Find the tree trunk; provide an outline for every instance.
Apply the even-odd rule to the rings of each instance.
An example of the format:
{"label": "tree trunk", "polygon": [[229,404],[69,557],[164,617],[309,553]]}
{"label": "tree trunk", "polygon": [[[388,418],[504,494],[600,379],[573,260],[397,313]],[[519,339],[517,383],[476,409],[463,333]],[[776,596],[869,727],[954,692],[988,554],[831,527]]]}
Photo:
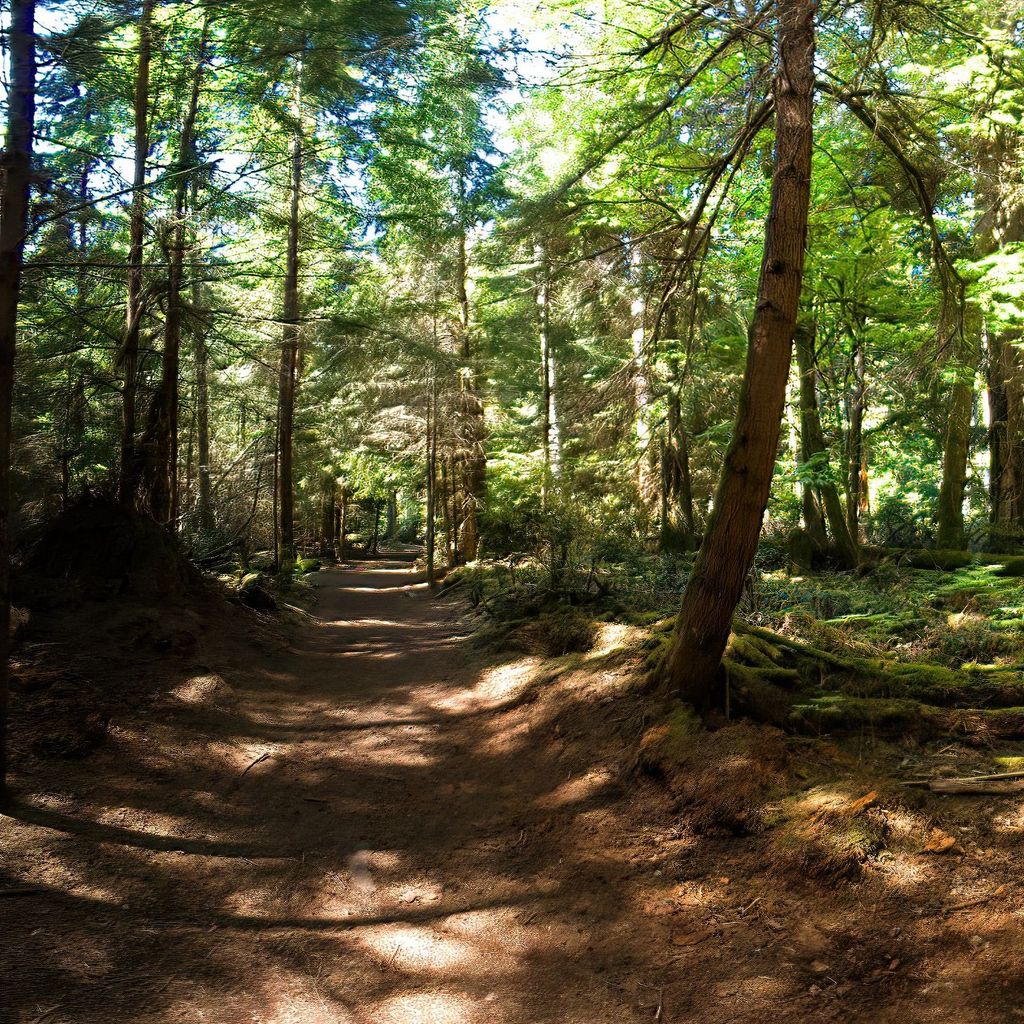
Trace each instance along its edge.
{"label": "tree trunk", "polygon": [[391,491],[388,496],[387,505],[387,514],[386,537],[389,541],[394,540],[397,531],[398,519],[398,501],[396,491]]}
{"label": "tree trunk", "polygon": [[[478,557],[480,542],[480,512],[486,496],[486,461],[484,407],[480,392],[478,355],[473,348],[470,305],[467,286],[468,274],[467,230],[465,224],[459,234],[456,267],[456,288],[460,313],[461,353],[463,365],[460,393],[465,452],[462,469],[463,523],[462,552],[465,562],[473,561]],[[460,178],[460,207],[464,208],[466,200],[466,182],[464,173]]]}
{"label": "tree trunk", "polygon": [[847,504],[846,509],[848,529],[851,537],[856,544],[865,540],[863,517],[868,507],[868,478],[867,455],[863,432],[866,409],[866,376],[864,344],[859,330],[853,337],[852,367],[853,373],[853,390],[848,402],[847,469]]}
{"label": "tree trunk", "polygon": [[6,142],[2,163],[4,187],[0,195],[0,798],[6,790],[7,768],[7,727],[9,692],[10,567],[12,547],[10,519],[10,501],[12,410],[18,313],[24,258],[25,241],[29,226],[29,206],[34,132],[36,59],[34,34],[35,0],[11,0],[8,39],[10,58],[7,99],[8,112]]}
{"label": "tree trunk", "polygon": [[373,528],[371,549],[370,553],[376,556],[379,552],[380,524],[380,515],[382,508],[382,502],[374,498],[373,505]]}
{"label": "tree trunk", "polygon": [[202,310],[202,285],[198,279],[198,265],[193,267],[192,301],[194,320],[193,348],[196,382],[195,396],[196,406],[197,486],[197,508],[199,529],[203,532],[211,532],[214,528],[211,480],[211,458],[209,410],[208,358],[205,315]]}
{"label": "tree trunk", "polygon": [[824,480],[816,486],[832,538],[834,555],[843,567],[849,569],[855,568],[859,560],[858,547],[851,534],[836,484],[830,480],[830,469],[820,419],[817,396],[817,371],[815,357],[815,345],[816,331],[814,325],[800,324],[795,331],[795,344],[800,383],[800,412],[802,457],[805,464],[817,456]]}
{"label": "tree trunk", "polygon": [[191,172],[196,165],[195,130],[207,56],[208,20],[203,27],[191,87],[189,102],[182,123],[178,157],[175,167],[177,173],[168,243],[168,296],[164,335],[161,382],[154,399],[154,412],[152,416],[152,462],[150,492],[150,512],[154,519],[174,532],[178,517],[178,484],[177,480],[180,346],[183,315],[182,287],[186,241],[186,211]]}
{"label": "tree trunk", "polygon": [[279,521],[277,562],[280,570],[287,571],[294,559],[294,476],[293,453],[294,410],[297,381],[298,351],[300,329],[299,256],[300,207],[304,153],[304,141],[302,131],[302,64],[297,62],[292,113],[294,120],[291,148],[291,168],[289,221],[282,321],[284,325],[280,359],[278,397],[278,511]]}
{"label": "tree trunk", "polygon": [[541,501],[543,509],[547,507],[550,490],[560,475],[560,435],[557,408],[557,371],[552,343],[550,323],[550,274],[546,252],[538,245],[537,249],[540,265],[536,299],[539,313],[539,324],[542,400],[542,446],[543,462],[541,490]]}
{"label": "tree trunk", "polygon": [[683,422],[679,392],[673,392],[669,395],[666,422],[666,437],[662,455],[662,487],[661,548],[665,551],[689,550],[693,547],[695,533],[694,514],[687,429]]}
{"label": "tree trunk", "polygon": [[778,63],[774,86],[776,114],[775,160],[761,271],[736,422],[717,491],[708,530],[683,597],[678,629],[668,663],[669,678],[685,699],[704,708],[712,702],[721,676],[721,662],[735,610],[752,566],[771,486],[792,355],[792,344],[802,284],[809,207],[813,124],[814,40],[814,0],[779,0]]}
{"label": "tree trunk", "polygon": [[965,544],[963,505],[967,476],[975,393],[975,377],[976,359],[968,339],[962,310],[951,310],[952,297],[943,301],[942,330],[952,332],[952,355],[946,366],[954,378],[947,396],[948,413],[944,438],[942,474],[937,513],[936,545],[940,549],[963,549]]}
{"label": "tree trunk", "polygon": [[348,515],[349,507],[349,494],[347,486],[342,484],[340,500],[340,506],[338,510],[338,525],[337,529],[338,539],[338,560],[344,562],[347,552]]}
{"label": "tree trunk", "polygon": [[425,549],[427,582],[430,587],[434,586],[436,581],[435,574],[437,466],[436,400],[435,389],[435,382],[432,375],[428,397],[426,433],[427,441],[426,464]]}
{"label": "tree trunk", "polygon": [[652,375],[647,349],[646,320],[646,304],[639,246],[633,245],[630,257],[630,286],[633,291],[631,306],[632,331],[631,342],[633,366],[634,432],[637,451],[637,487],[642,506],[650,512],[656,496],[656,485],[654,474],[651,416],[651,408],[653,401]]}
{"label": "tree trunk", "polygon": [[138,367],[142,312],[146,174],[149,151],[149,94],[152,46],[152,17],[156,0],[144,0],[139,21],[139,47],[134,99],[134,165],[133,188],[130,218],[126,323],[120,358],[123,375],[121,459],[118,491],[121,506],[130,510],[135,508],[140,472],[140,460],[136,442]]}
{"label": "tree trunk", "polygon": [[[1024,538],[1024,363],[1021,358],[1021,331],[995,324],[984,324],[982,329],[987,351],[987,381],[990,415],[989,443],[990,451],[989,486],[991,542],[996,549],[1019,545]],[[977,189],[982,215],[977,226],[979,256],[985,256],[1024,240],[1024,203],[1005,183],[1013,181],[1012,149],[1008,152],[1007,142],[1000,128],[994,137],[983,144],[978,165]],[[1004,15],[996,15],[995,27],[1007,31]]]}

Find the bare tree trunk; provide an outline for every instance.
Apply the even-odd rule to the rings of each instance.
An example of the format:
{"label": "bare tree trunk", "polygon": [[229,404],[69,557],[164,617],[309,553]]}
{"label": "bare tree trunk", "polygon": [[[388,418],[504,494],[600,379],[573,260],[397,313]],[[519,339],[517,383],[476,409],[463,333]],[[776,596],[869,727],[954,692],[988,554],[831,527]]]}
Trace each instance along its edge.
{"label": "bare tree trunk", "polygon": [[343,484],[341,488],[340,505],[338,512],[338,560],[344,562],[347,552],[348,517],[349,507],[349,494],[347,486]]}
{"label": "bare tree trunk", "polygon": [[755,555],[775,465],[803,275],[809,204],[813,126],[814,38],[815,3],[811,0],[779,0],[778,63],[774,87],[776,114],[775,162],[760,278],[736,423],[721,475],[709,528],[683,597],[678,628],[667,666],[671,681],[684,698],[701,708],[712,702],[721,676],[721,660],[730,633],[732,621]]}
{"label": "bare tree trunk", "polygon": [[[990,450],[989,483],[991,542],[996,548],[1020,544],[1024,537],[1024,362],[1021,357],[1021,331],[984,323],[982,329],[987,351],[986,364],[990,414],[989,446]],[[1024,241],[1024,206],[1017,192],[1005,183],[1013,181],[1012,163],[1006,140],[1001,131],[983,146],[978,166],[977,189],[982,215],[977,226],[979,255],[989,255],[1002,247]],[[997,14],[994,26],[1007,31],[1006,16]]]}
{"label": "bare tree trunk", "polygon": [[[817,398],[817,370],[815,356],[815,328],[811,325],[800,324],[795,331],[795,345],[800,381],[800,410],[802,455],[805,463],[819,456],[823,473],[826,478],[830,472],[821,424]],[[832,535],[834,555],[843,567],[852,570],[859,562],[859,549],[850,531],[836,484],[827,478],[817,488],[827,523]]]}
{"label": "bare tree trunk", "polygon": [[282,320],[284,324],[279,373],[278,424],[279,465],[278,472],[278,505],[279,527],[277,561],[280,571],[288,570],[294,559],[294,478],[293,455],[294,411],[297,382],[298,350],[300,329],[299,258],[300,207],[304,154],[304,142],[302,128],[302,64],[296,63],[293,109],[294,124],[291,145],[291,171],[288,242]]}
{"label": "bare tree trunk", "polygon": [[853,390],[848,402],[847,467],[847,503],[846,512],[849,532],[855,542],[860,543],[865,539],[863,518],[868,508],[868,469],[867,450],[864,441],[864,421],[867,407],[866,398],[867,391],[866,380],[865,350],[860,330],[852,334],[853,350],[851,359],[853,375]]}
{"label": "bare tree trunk", "polygon": [[139,23],[139,48],[134,100],[134,172],[130,224],[126,324],[120,355],[123,376],[121,456],[119,482],[119,500],[123,508],[134,509],[138,491],[140,464],[136,441],[138,369],[142,311],[145,216],[146,197],[145,192],[147,162],[149,154],[149,94],[152,48],[152,17],[156,0],[144,0]]}
{"label": "bare tree trunk", "polygon": [[6,141],[2,166],[5,186],[0,194],[0,798],[6,790],[9,681],[10,588],[11,537],[10,490],[12,412],[18,313],[24,258],[25,241],[29,226],[29,205],[34,133],[36,59],[34,34],[35,0],[11,0],[8,42],[10,57],[7,99],[8,111]]}
{"label": "bare tree trunk", "polygon": [[199,530],[210,533],[214,528],[211,481],[211,453],[209,415],[208,353],[207,349],[205,313],[202,309],[203,295],[198,273],[198,264],[193,267],[192,303],[195,326],[193,340],[196,386],[195,392],[196,410],[197,478],[197,507]]}
{"label": "bare tree trunk", "polygon": [[379,552],[380,524],[380,516],[383,504],[380,500],[374,498],[373,505],[373,529],[371,549],[370,553],[376,556]]}
{"label": "bare tree trunk", "polygon": [[436,533],[437,450],[436,405],[435,382],[432,374],[428,396],[426,433],[427,437],[426,472],[425,543],[426,570],[428,586],[434,587],[436,580],[435,559]]}
{"label": "bare tree trunk", "polygon": [[666,423],[666,437],[662,458],[662,483],[661,550],[687,550],[693,547],[695,527],[687,428],[683,421],[680,398],[677,391],[669,395]]}
{"label": "bare tree trunk", "polygon": [[[465,450],[462,475],[463,511],[463,526],[462,549],[464,561],[473,561],[478,557],[480,542],[480,511],[485,500],[486,484],[486,461],[484,407],[480,392],[479,379],[478,353],[474,352],[472,337],[471,312],[467,286],[468,276],[467,229],[465,223],[459,233],[456,267],[456,288],[460,314],[461,350],[463,365],[460,393]],[[459,179],[460,207],[465,210],[466,196],[466,179],[463,173]]]}
{"label": "bare tree trunk", "polygon": [[537,249],[540,264],[536,298],[539,314],[540,353],[542,394],[542,435],[543,473],[541,487],[541,501],[543,509],[547,507],[550,490],[560,475],[560,435],[557,408],[557,370],[552,343],[550,321],[550,273],[546,253],[541,245]]}
{"label": "bare tree trunk", "polygon": [[633,366],[634,430],[637,452],[637,487],[642,505],[649,513],[653,513],[653,504],[656,497],[651,420],[651,408],[653,401],[652,375],[647,349],[646,312],[646,301],[641,263],[641,253],[638,245],[633,245],[630,257],[630,286],[633,292],[631,307],[632,330],[631,341]]}
{"label": "bare tree trunk", "polygon": [[965,545],[963,506],[967,477],[975,393],[975,370],[977,361],[968,338],[962,310],[950,310],[953,300],[948,297],[943,301],[942,332],[952,332],[952,355],[947,366],[954,379],[947,397],[948,412],[944,440],[942,474],[937,513],[936,546],[941,549],[962,549]]}
{"label": "bare tree trunk", "polygon": [[165,323],[161,383],[153,400],[154,410],[151,420],[152,463],[150,493],[150,512],[156,521],[175,531],[178,517],[178,434],[180,345],[183,314],[182,287],[186,241],[186,214],[190,175],[196,164],[195,129],[207,57],[208,19],[204,24],[192,80],[190,95],[181,130],[172,215],[168,243],[168,302]]}

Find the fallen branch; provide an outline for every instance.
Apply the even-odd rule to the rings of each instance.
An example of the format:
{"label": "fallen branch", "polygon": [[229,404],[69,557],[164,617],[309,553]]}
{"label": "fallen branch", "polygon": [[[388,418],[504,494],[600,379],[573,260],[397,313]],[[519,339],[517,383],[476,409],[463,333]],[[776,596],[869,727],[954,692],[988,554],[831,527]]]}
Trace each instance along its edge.
{"label": "fallen branch", "polygon": [[925,788],[941,793],[984,794],[1009,794],[1024,791],[1024,769],[1007,772],[953,778],[945,777],[910,780],[904,783],[905,786]]}

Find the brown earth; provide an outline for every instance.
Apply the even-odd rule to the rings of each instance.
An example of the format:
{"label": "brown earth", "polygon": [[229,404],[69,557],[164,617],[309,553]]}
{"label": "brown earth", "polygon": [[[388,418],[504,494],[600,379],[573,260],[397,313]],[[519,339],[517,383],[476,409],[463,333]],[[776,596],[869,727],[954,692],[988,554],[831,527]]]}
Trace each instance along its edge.
{"label": "brown earth", "polygon": [[[141,615],[133,638],[113,619],[103,644],[70,621],[53,621],[22,667],[24,691],[59,687],[50,705],[21,698],[15,800],[0,823],[0,1020],[20,1024],[243,1024],[598,1024],[628,1020],[725,1024],[742,1021],[1000,1022],[1024,1019],[1020,841],[1024,828],[1023,801],[919,798],[906,806],[889,793],[858,803],[882,768],[891,777],[904,754],[921,767],[976,754],[951,745],[925,752],[890,749],[872,767],[826,744],[796,744],[733,725],[699,742],[700,767],[679,780],[649,778],[634,767],[652,700],[636,691],[635,661],[622,627],[607,626],[595,652],[551,661],[487,654],[470,638],[461,607],[432,599],[408,566],[382,563],[321,572],[317,616],[285,639],[252,617]],[[774,807],[767,792],[748,835],[730,800],[727,830],[708,812],[715,787],[744,793],[764,748],[791,787]],[[42,713],[100,677],[109,696],[92,746],[80,728],[62,748]]]}

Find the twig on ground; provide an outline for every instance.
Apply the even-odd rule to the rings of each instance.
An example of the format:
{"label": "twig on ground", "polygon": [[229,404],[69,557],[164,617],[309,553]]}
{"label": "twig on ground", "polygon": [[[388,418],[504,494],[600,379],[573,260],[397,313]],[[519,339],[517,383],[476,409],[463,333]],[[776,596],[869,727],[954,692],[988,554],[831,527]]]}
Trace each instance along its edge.
{"label": "twig on ground", "polygon": [[249,771],[251,769],[260,763],[270,758],[270,753],[263,753],[249,764],[240,774],[239,778],[244,777]]}

